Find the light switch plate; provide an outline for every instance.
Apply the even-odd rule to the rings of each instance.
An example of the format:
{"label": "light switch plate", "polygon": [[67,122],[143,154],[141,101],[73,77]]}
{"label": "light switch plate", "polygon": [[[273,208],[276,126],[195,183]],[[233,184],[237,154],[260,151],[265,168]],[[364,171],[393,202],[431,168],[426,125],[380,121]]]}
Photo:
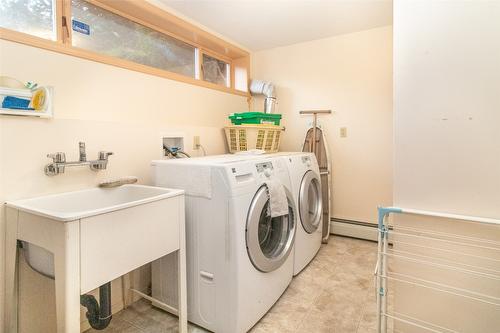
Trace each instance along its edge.
{"label": "light switch plate", "polygon": [[341,127],[340,130],[340,137],[344,138],[347,137],[347,128],[345,127]]}

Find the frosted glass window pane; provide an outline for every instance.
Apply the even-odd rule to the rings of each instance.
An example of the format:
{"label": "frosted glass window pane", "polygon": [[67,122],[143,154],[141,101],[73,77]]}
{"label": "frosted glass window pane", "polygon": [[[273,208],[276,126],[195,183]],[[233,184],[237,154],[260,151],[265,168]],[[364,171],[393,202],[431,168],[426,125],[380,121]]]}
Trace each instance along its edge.
{"label": "frosted glass window pane", "polygon": [[0,0],[0,27],[25,33],[47,39],[56,40],[56,34],[54,14],[54,0]]}
{"label": "frosted glass window pane", "polygon": [[239,67],[235,66],[234,69],[234,85],[236,90],[247,92],[248,90],[248,76],[247,69],[242,67]]}
{"label": "frosted glass window pane", "polygon": [[225,62],[212,57],[205,54],[203,54],[203,61],[202,65],[203,75],[203,79],[206,81],[225,86],[229,87],[229,64]]}
{"label": "frosted glass window pane", "polygon": [[193,77],[195,76],[195,47],[166,35],[93,5],[83,0],[72,0],[72,46],[119,58],[124,59],[145,65]]}

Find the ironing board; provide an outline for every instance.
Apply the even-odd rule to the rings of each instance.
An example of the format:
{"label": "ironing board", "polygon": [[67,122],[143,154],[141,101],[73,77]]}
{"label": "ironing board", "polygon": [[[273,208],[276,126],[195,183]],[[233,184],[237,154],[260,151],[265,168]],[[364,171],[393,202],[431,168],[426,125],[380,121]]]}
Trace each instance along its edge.
{"label": "ironing board", "polygon": [[306,133],[302,150],[304,152],[313,152],[316,156],[320,172],[321,185],[322,191],[323,214],[322,218],[323,226],[322,239],[323,243],[328,243],[330,231],[331,205],[332,199],[330,187],[331,185],[331,166],[328,147],[323,130],[317,126],[317,114],[327,114],[331,113],[331,110],[313,110],[311,111],[300,111],[300,114],[313,114],[314,118],[313,124]]}

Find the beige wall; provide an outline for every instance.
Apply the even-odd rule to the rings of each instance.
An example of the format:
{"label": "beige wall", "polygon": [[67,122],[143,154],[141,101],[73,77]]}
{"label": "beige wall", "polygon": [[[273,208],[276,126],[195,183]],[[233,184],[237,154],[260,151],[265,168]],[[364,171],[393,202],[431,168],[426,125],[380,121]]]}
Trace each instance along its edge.
{"label": "beige wall", "polygon": [[[500,218],[500,49],[500,1],[443,1],[425,0],[419,1],[397,0],[394,7],[395,139],[394,201],[396,206],[495,218]],[[400,285],[396,297],[396,310],[462,332],[498,332],[500,325],[500,308],[413,286]],[[406,262],[398,268],[424,278],[491,295],[500,299],[500,284],[495,280],[410,264]],[[402,225],[489,239],[495,242],[500,242],[500,229],[441,219],[419,219],[407,217],[398,221]],[[500,272],[500,251],[455,246],[453,250],[472,255],[489,257],[493,260],[483,260],[465,255],[447,255],[452,262],[485,267]],[[420,249],[421,254],[436,256],[443,252]],[[435,242],[431,243],[420,240],[421,245],[426,247],[443,245]],[[403,332],[423,331],[401,326]]]}
{"label": "beige wall", "polygon": [[[172,134],[186,135],[186,150],[191,151],[193,135],[199,135],[208,154],[224,153],[225,145],[222,129],[228,113],[247,110],[246,98],[226,93],[181,83],[76,58],[5,41],[0,41],[0,75],[7,75],[23,81],[33,80],[41,84],[55,86],[54,119],[47,120],[12,116],[0,116],[0,202],[50,193],[79,189],[94,186],[102,179],[130,175],[138,176],[141,183],[150,184],[149,161],[162,157],[161,138]],[[78,141],[86,141],[88,158],[94,158],[99,150],[109,150],[115,153],[110,159],[108,170],[95,173],[86,168],[67,168],[65,174],[54,177],[46,177],[43,172],[43,167],[48,161],[45,154],[58,151],[66,152],[68,159],[77,159]],[[0,211],[0,275],[3,281],[4,215]],[[54,295],[41,293],[32,302],[45,298],[52,299]],[[3,290],[4,282],[0,280],[0,307],[3,307]],[[120,289],[113,289],[115,303],[120,301]],[[52,322],[43,319],[47,332],[51,332]],[[39,281],[35,283],[51,283]]]}
{"label": "beige wall", "polygon": [[[263,51],[252,54],[252,77],[272,81],[277,87],[278,106],[276,111],[283,114],[286,128],[282,150],[296,151],[301,149],[305,132],[311,121],[311,117],[299,116],[299,110],[322,109],[333,109],[334,115],[321,117],[319,123],[325,130],[333,165],[333,217],[368,222],[376,222],[376,205],[392,203],[392,26],[375,29]],[[340,138],[340,127],[347,127],[347,138]],[[261,103],[255,103],[254,108],[262,109]]]}
{"label": "beige wall", "polygon": [[[272,81],[277,87],[277,112],[283,114],[286,129],[282,150],[296,151],[301,149],[305,132],[311,121],[311,116],[300,116],[298,111],[306,109],[333,109],[334,115],[320,117],[320,124],[325,129],[333,163],[333,217],[368,222],[376,222],[376,205],[388,205],[392,203],[392,26],[380,28],[282,47],[263,51],[252,54],[252,78]],[[340,138],[340,127],[347,127],[347,138]],[[261,100],[253,106],[258,110],[263,109]]]}

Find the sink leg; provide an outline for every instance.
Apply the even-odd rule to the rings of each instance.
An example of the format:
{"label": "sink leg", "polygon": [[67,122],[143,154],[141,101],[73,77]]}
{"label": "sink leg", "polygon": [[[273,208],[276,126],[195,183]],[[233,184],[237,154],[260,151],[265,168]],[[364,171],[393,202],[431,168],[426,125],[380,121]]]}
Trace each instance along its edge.
{"label": "sink leg", "polygon": [[18,328],[18,272],[17,268],[18,262],[17,241],[18,211],[8,208],[7,207],[6,218],[6,234],[5,257],[5,317],[6,321],[5,324],[6,332],[17,332]]}
{"label": "sink leg", "polygon": [[61,223],[61,230],[64,234],[56,238],[62,240],[54,253],[55,282],[56,306],[57,333],[69,333],[80,332],[80,273],[79,264],[80,260],[79,247],[79,221]]}
{"label": "sink leg", "polygon": [[186,247],[185,224],[184,214],[185,210],[184,205],[184,200],[182,200],[180,206],[181,217],[179,223],[179,238],[178,263],[178,291],[179,299],[178,297],[179,331],[181,333],[187,333],[187,305],[186,266]]}

